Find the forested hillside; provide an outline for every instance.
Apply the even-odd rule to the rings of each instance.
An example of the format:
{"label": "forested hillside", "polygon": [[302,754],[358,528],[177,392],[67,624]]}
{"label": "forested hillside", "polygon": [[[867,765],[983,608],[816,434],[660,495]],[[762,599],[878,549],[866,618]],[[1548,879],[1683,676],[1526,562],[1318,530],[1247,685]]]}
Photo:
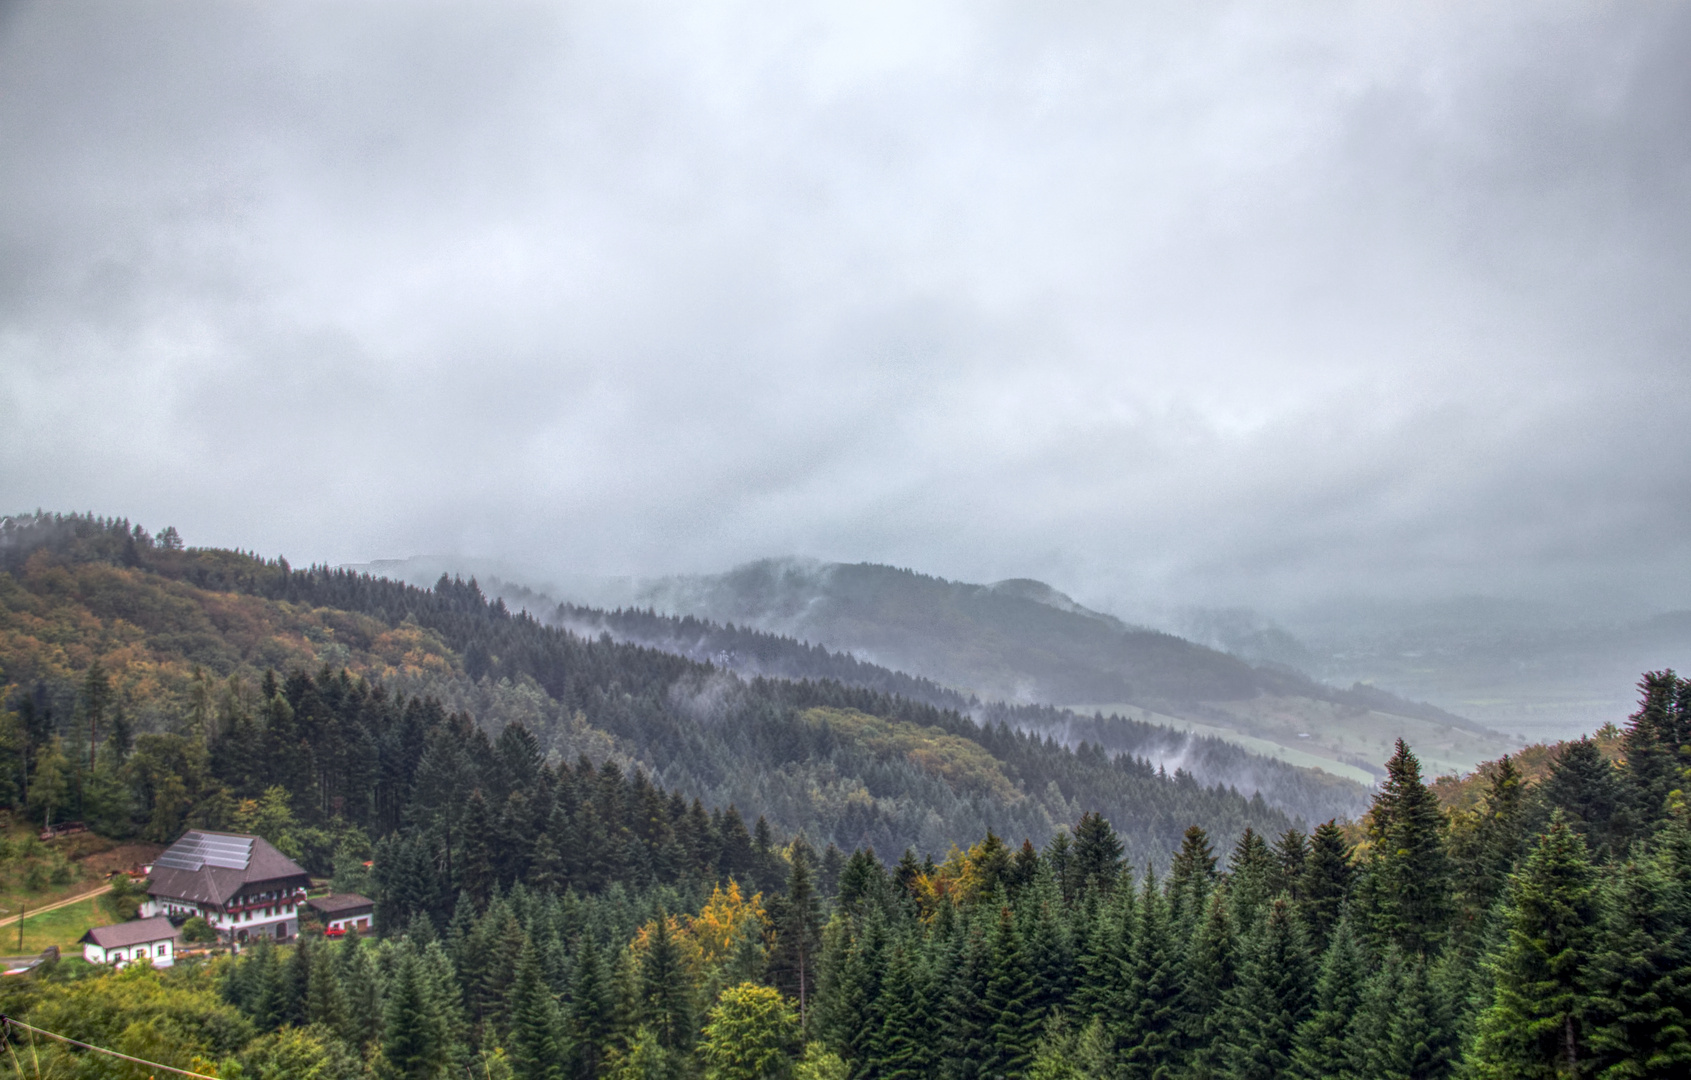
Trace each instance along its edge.
{"label": "forested hillside", "polygon": [[703,661],[746,676],[829,681],[891,694],[965,714],[988,727],[1004,726],[1074,747],[1082,743],[1190,774],[1205,786],[1221,785],[1262,793],[1267,802],[1310,821],[1359,814],[1367,805],[1367,791],[1355,782],[1253,753],[1217,737],[1200,735],[1116,714],[1081,715],[1063,708],[978,700],[932,682],[788,637],[687,616],[667,616],[639,609],[600,610],[569,604],[552,605],[542,596],[501,582],[493,586],[503,598],[532,612],[549,613],[545,621],[593,637],[602,635]]}
{"label": "forested hillside", "polygon": [[[1233,655],[1094,611],[1040,581],[1014,580],[987,585],[956,581],[883,565],[819,563],[800,559],[765,559],[719,574],[635,582],[562,585],[596,594],[595,602],[620,591],[624,605],[798,639],[926,680],[982,700],[1071,707],[1085,714],[1101,711],[1226,739],[1248,750],[1299,765],[1319,767],[1372,786],[1397,737],[1412,741],[1439,772],[1464,772],[1517,746],[1516,740],[1425,703],[1410,702],[1361,681],[1347,688],[1326,685],[1297,670],[1273,664],[1253,665]],[[650,627],[661,640],[674,636],[660,627]],[[544,602],[529,609],[545,615],[552,607]],[[625,618],[630,640],[643,640]],[[403,574],[406,563],[387,566]]]}
{"label": "forested hillside", "polygon": [[[186,823],[217,827],[271,786],[286,788],[303,828],[359,833],[370,844],[404,822],[412,775],[431,731],[454,731],[459,741],[490,738],[519,722],[544,760],[606,763],[719,812],[731,806],[787,835],[803,832],[815,845],[940,854],[986,832],[1038,841],[1092,809],[1112,818],[1134,860],[1163,859],[1190,822],[1227,842],[1247,828],[1281,832],[1292,819],[1260,798],[1198,781],[1182,770],[1163,776],[1144,759],[1087,745],[1073,750],[941,707],[827,680],[742,679],[711,665],[605,638],[589,640],[488,602],[473,584],[443,579],[432,591],[347,572],[307,570],[233,551],[185,549],[169,530],[158,539],[125,522],[45,516],[6,520],[0,535],[0,674],[8,688],[0,774],[5,800],[44,815],[83,817],[117,836],[133,830],[163,840]],[[1310,776],[1309,807],[1327,796],[1325,777]],[[504,787],[489,780],[483,798]]]}
{"label": "forested hillside", "polygon": [[[865,851],[818,853],[800,838],[784,845],[608,768],[551,768],[516,726],[491,743],[458,718],[428,724],[403,830],[378,844],[372,873],[380,939],[269,945],[172,970],[77,978],[55,968],[0,983],[0,1012],[84,1043],[211,1075],[346,1080],[361,1078],[828,1080],[1147,1077],[1230,1078],[1679,1077],[1691,1062],[1691,814],[1682,787],[1691,770],[1691,684],[1662,672],[1645,677],[1641,706],[1609,751],[1591,739],[1555,747],[1532,782],[1506,757],[1468,785],[1479,790],[1447,811],[1403,745],[1354,842],[1335,824],[1268,837],[1251,829],[1222,849],[1200,827],[1187,828],[1164,874],[1133,867],[1108,819],[1087,813],[1044,845],[1007,845],[992,833],[937,864],[908,853],[891,866]],[[51,1076],[119,1076],[95,1051],[29,1042],[11,1035]],[[366,886],[351,852],[338,861],[342,888]],[[512,809],[545,807],[546,826],[530,828]],[[293,828],[281,806],[259,828]]]}

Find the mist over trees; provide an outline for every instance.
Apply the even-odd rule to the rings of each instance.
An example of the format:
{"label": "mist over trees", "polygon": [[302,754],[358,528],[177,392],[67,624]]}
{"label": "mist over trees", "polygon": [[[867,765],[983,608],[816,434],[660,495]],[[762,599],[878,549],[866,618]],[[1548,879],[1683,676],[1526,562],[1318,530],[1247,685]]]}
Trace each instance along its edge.
{"label": "mist over trees", "polygon": [[[1679,1076],[1691,1061],[1691,684],[1669,671],[1647,674],[1627,725],[1430,786],[1412,749],[1400,743],[1366,815],[1307,828],[1262,803],[1090,748],[1077,752],[945,709],[837,682],[734,678],[681,656],[545,628],[452,579],[429,591],[233,553],[162,546],[129,524],[76,518],[40,521],[29,545],[0,529],[7,693],[0,734],[7,808],[35,822],[79,816],[104,835],[169,841],[189,826],[261,834],[338,889],[375,898],[374,938],[267,943],[171,969],[76,978],[66,963],[0,984],[0,1011],[86,1043],[194,1071],[277,1077],[828,1077],[1340,1077]],[[478,686],[533,683],[572,723],[547,731],[507,717],[499,724],[387,683],[450,687],[475,664]],[[979,829],[940,851],[901,841],[902,806],[919,806],[946,830]],[[104,1066],[88,1050],[40,1047],[44,1069],[91,1076]],[[790,794],[823,779],[851,786],[839,803]],[[744,778],[767,789],[760,803],[716,799]],[[256,670],[291,647],[317,663]],[[603,751],[562,756],[571,742]]]}

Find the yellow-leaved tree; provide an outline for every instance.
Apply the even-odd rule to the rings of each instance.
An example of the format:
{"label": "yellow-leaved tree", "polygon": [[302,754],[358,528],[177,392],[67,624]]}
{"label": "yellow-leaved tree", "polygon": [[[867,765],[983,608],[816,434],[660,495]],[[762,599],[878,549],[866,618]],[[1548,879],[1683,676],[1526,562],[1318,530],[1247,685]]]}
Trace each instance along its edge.
{"label": "yellow-leaved tree", "polygon": [[[718,885],[697,916],[669,915],[667,929],[704,1001],[713,1003],[724,988],[762,979],[766,965],[770,923],[759,892],[748,896],[732,878],[725,887]],[[656,928],[654,922],[641,927],[631,945],[637,956],[646,952]]]}

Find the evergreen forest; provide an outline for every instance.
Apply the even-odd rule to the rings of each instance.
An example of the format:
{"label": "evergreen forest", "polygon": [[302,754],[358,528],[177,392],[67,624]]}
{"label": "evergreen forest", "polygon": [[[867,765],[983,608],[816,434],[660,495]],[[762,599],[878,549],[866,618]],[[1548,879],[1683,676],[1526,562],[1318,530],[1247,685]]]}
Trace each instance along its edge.
{"label": "evergreen forest", "polygon": [[[960,710],[831,679],[738,678],[700,660],[545,626],[452,579],[430,591],[223,550],[193,550],[120,521],[38,516],[0,529],[1,802],[32,823],[79,817],[104,835],[168,842],[188,826],[261,834],[337,888],[375,898],[374,935],[253,947],[160,971],[101,972],[70,962],[0,981],[0,1013],[94,1046],[216,1077],[597,1078],[1203,1078],[1681,1077],[1691,1071],[1691,683],[1668,671],[1643,676],[1638,710],[1620,727],[1433,783],[1401,742],[1365,812],[1314,826],[1262,799],[1087,744],[1072,750]],[[10,1028],[6,1052],[22,1076],[151,1076],[150,1072]]]}

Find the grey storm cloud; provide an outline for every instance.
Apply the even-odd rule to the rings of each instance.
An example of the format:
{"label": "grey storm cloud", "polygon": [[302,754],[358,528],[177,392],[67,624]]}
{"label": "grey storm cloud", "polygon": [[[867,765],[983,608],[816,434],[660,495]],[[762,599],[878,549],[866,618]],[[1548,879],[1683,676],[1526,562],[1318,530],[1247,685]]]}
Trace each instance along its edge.
{"label": "grey storm cloud", "polygon": [[179,527],[191,539],[337,561],[452,550],[605,574],[703,570],[770,553],[887,561],[967,579],[1044,575],[1092,599],[1151,595],[1201,602],[1259,602],[1336,593],[1621,596],[1665,606],[1691,602],[1691,362],[1691,8],[1683,4],[263,4],[13,4],[0,15],[0,488],[5,510],[88,509]]}

